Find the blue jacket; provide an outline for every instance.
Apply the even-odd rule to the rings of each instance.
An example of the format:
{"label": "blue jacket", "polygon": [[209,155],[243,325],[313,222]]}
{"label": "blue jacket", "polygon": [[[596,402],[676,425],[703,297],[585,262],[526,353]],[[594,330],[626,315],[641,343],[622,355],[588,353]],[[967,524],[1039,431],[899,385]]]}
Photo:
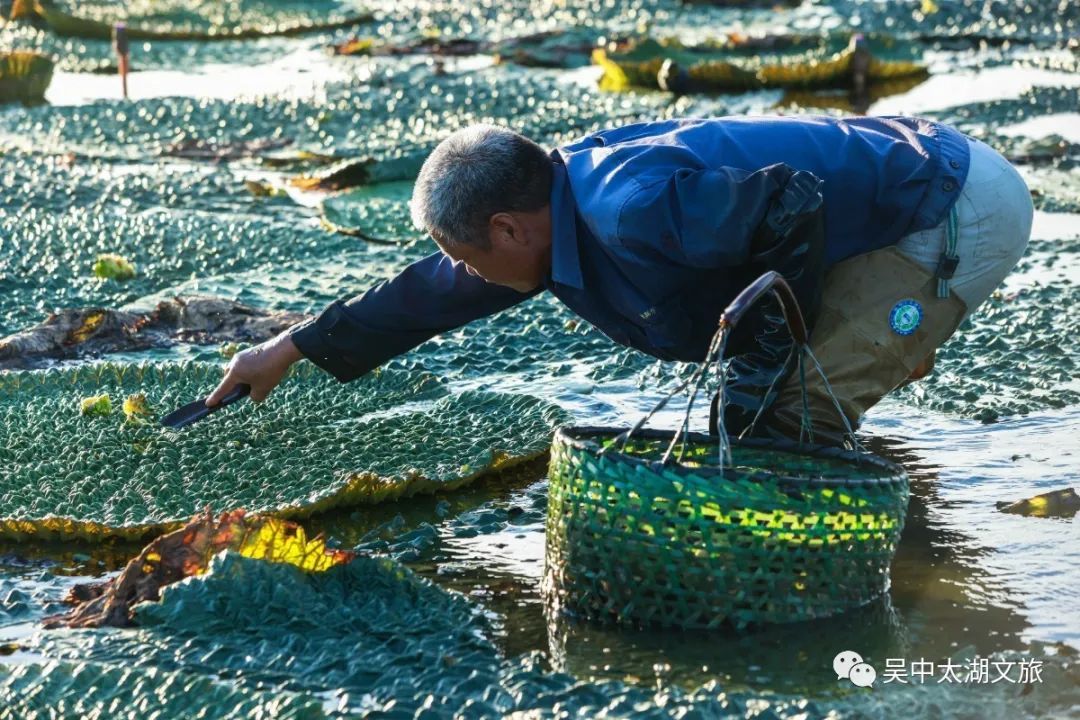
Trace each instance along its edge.
{"label": "blue jacket", "polygon": [[305,356],[344,382],[357,377],[437,335],[521,302],[546,289],[615,341],[665,360],[702,360],[722,309],[752,279],[745,266],[752,236],[776,192],[795,170],[807,170],[823,180],[827,265],[898,242],[903,235],[941,224],[968,175],[969,154],[965,136],[947,126],[913,118],[730,117],[640,123],[597,133],[551,152],[555,172],[552,190],[552,268],[543,286],[528,295],[487,283],[439,252],[407,266],[398,276],[354,298],[331,303],[316,319],[292,328],[291,337]]}

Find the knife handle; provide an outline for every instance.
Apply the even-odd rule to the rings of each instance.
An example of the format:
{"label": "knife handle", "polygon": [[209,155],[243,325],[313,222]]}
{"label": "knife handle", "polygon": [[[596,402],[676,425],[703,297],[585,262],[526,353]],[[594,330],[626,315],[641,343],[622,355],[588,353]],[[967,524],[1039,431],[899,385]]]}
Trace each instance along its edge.
{"label": "knife handle", "polygon": [[198,421],[219,410],[245,397],[250,393],[251,387],[247,384],[238,384],[224,396],[218,404],[209,408],[205,403],[205,399],[194,401],[172,412],[161,420],[161,425],[173,429],[180,429]]}
{"label": "knife handle", "polygon": [[233,389],[222,398],[217,405],[211,407],[207,407],[208,413],[212,413],[233,403],[249,395],[251,390],[251,386],[247,384],[241,383],[236,385]]}

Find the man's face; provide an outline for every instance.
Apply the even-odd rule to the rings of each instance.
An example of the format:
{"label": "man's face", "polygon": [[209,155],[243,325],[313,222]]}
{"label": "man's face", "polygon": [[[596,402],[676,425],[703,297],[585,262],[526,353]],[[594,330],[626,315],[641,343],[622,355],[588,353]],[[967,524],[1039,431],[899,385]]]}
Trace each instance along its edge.
{"label": "man's face", "polygon": [[440,246],[444,254],[464,265],[469,274],[483,278],[488,282],[512,288],[520,292],[527,292],[537,286],[531,277],[526,277],[520,266],[521,258],[512,249],[500,244],[492,244],[488,249],[482,250],[468,245]]}
{"label": "man's face", "polygon": [[439,244],[441,250],[450,258],[465,265],[468,272],[491,283],[509,287],[520,292],[529,292],[539,287],[550,268],[550,224],[546,208],[542,212],[517,214],[503,213],[493,216],[489,231],[489,246],[485,249],[463,244],[453,245]]}

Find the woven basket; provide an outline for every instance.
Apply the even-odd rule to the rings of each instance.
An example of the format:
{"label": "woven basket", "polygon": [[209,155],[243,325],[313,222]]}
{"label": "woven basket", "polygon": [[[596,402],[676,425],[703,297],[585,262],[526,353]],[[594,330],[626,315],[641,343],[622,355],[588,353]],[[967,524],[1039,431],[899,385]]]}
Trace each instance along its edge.
{"label": "woven basket", "polygon": [[673,433],[642,429],[622,452],[607,451],[621,429],[561,428],[555,435],[551,458],[545,580],[548,600],[558,608],[586,618],[633,624],[694,628],[798,621],[830,616],[867,603],[888,590],[890,564],[902,530],[908,502],[908,480],[903,468],[869,454],[784,441],[745,440],[732,445],[733,466],[718,467],[716,437],[690,433],[688,453],[679,464],[657,462]]}
{"label": "woven basket", "polygon": [[[888,590],[890,565],[903,527],[910,489],[904,469],[864,452],[808,343],[808,330],[795,291],[778,272],[768,271],[748,286],[725,309],[704,360],[695,372],[630,429],[566,428],[557,431],[552,448],[544,587],[551,607],[590,618],[691,628],[801,621],[830,616],[867,603]],[[803,418],[799,440],[730,439],[723,420],[726,389],[724,355],[729,334],[749,309],[768,295],[778,300],[793,343],[787,364],[803,378]],[[814,445],[804,382],[807,363],[818,371],[841,419],[852,450]],[[718,370],[717,411],[711,436],[689,432],[690,411],[710,369]],[[643,429],[648,420],[684,389],[689,393],[682,425],[674,433]],[[820,181],[797,185],[804,207],[821,206]],[[758,417],[742,433],[752,436]],[[784,375],[778,373],[766,396]]]}

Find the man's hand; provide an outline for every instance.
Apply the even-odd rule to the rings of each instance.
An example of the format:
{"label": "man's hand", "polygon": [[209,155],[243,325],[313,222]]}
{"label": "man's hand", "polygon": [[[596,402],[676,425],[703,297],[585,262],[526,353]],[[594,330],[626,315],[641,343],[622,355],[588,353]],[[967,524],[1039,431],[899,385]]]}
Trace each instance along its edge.
{"label": "man's hand", "polygon": [[262,402],[267,396],[280,382],[292,364],[303,358],[287,332],[259,345],[236,354],[229,363],[222,381],[206,400],[206,406],[214,406],[238,384],[245,383],[251,386],[250,399],[255,402]]}

